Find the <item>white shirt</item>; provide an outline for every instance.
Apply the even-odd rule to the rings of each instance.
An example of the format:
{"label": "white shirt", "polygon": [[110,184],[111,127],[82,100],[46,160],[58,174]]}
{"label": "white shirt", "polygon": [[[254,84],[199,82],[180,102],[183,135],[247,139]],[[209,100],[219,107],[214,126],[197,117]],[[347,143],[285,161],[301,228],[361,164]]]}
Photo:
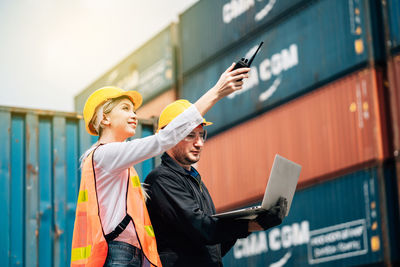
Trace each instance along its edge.
{"label": "white shirt", "polygon": [[[126,195],[128,170],[131,166],[158,155],[172,148],[191,132],[195,128],[203,122],[203,118],[195,106],[192,105],[173,120],[163,129],[154,135],[125,142],[118,142],[108,143],[98,147],[94,154],[94,160],[97,192],[101,221],[103,228],[105,234],[111,233],[126,215]],[[127,227],[115,240],[125,242],[140,248],[133,224],[131,221]],[[95,148],[93,147],[86,152],[84,158]]]}

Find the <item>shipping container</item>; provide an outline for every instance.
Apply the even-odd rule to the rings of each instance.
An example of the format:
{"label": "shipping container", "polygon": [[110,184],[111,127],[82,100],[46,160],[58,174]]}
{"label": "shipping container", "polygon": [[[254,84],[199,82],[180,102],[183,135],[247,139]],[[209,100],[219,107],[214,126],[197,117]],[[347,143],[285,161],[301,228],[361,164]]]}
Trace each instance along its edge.
{"label": "shipping container", "polygon": [[[73,227],[75,218],[75,209],[80,180],[79,156],[97,139],[86,133],[83,121],[79,114],[6,107],[0,107],[0,121],[2,126],[0,130],[0,208],[2,212],[0,216],[0,226],[2,230],[0,237],[0,266],[69,266]],[[154,160],[151,159],[135,166],[142,180],[154,167]],[[136,136],[146,136],[153,133],[153,122],[142,121],[138,125]]]}
{"label": "shipping container", "polygon": [[138,117],[148,119],[154,117],[158,117],[163,109],[169,104],[176,100],[177,97],[176,90],[173,88],[167,91],[166,91],[160,95],[150,100],[145,104],[138,109],[136,113]]}
{"label": "shipping container", "polygon": [[398,55],[393,57],[388,60],[388,73],[390,98],[391,116],[392,120],[393,140],[394,151],[393,152],[395,156],[399,156],[400,146],[400,55]]}
{"label": "shipping container", "polygon": [[235,61],[243,56],[250,57],[260,43],[264,40],[264,44],[252,65],[249,78],[245,80],[244,89],[218,102],[207,114],[207,119],[215,123],[209,129],[209,134],[215,134],[252,117],[332,81],[376,61],[382,59],[382,39],[374,37],[377,30],[377,25],[370,13],[380,1],[358,1],[354,0],[342,1],[319,0],[315,1],[290,16],[257,34],[251,36],[225,53],[219,55],[198,68],[193,72],[183,76],[182,98],[194,101],[217,82],[222,72]]}
{"label": "shipping container", "polygon": [[142,94],[144,103],[165,91],[175,86],[177,78],[176,65],[177,24],[171,24],[127,57],[121,62],[90,85],[75,97],[75,111],[82,112],[84,104],[89,95],[96,90],[104,86],[114,85],[122,88],[125,90],[137,90]]}
{"label": "shipping container", "polygon": [[299,180],[299,185],[304,186],[331,178],[338,173],[361,166],[366,166],[389,157],[388,152],[386,115],[381,104],[382,80],[382,72],[374,69],[364,69],[334,82],[241,124],[207,140],[198,167],[218,209],[225,209],[260,198],[263,194],[275,154],[279,154],[302,165],[302,169]]}
{"label": "shipping container", "polygon": [[397,175],[398,179],[397,186],[399,193],[400,191],[400,55],[398,55],[388,58],[387,67],[388,79],[389,101],[388,101],[390,108],[391,130],[391,135],[389,136],[392,140],[392,149],[389,154],[393,155],[396,159],[397,163]]}
{"label": "shipping container", "polygon": [[220,1],[208,0],[203,0],[198,2],[180,15],[179,31],[181,40],[182,68],[183,73],[187,73],[198,65],[210,59],[213,55],[218,54],[221,50],[225,50],[246,36],[253,33],[259,28],[265,28],[282,19],[304,3],[308,3],[311,1],[301,0],[284,0],[278,1],[274,0],[264,1],[242,0],[224,0]]}
{"label": "shipping container", "polygon": [[387,17],[387,22],[389,31],[388,35],[389,39],[387,44],[389,49],[390,49],[391,54],[395,54],[399,52],[400,52],[400,2],[397,0],[387,0],[386,3],[387,13],[386,11]]}
{"label": "shipping container", "polygon": [[254,233],[245,239],[239,239],[223,260],[225,266],[330,266],[396,266],[400,263],[399,258],[400,225],[397,201],[398,196],[394,186],[396,180],[393,163],[388,163],[383,165],[357,171],[317,185],[296,191],[289,214],[284,220],[282,224],[269,230]]}

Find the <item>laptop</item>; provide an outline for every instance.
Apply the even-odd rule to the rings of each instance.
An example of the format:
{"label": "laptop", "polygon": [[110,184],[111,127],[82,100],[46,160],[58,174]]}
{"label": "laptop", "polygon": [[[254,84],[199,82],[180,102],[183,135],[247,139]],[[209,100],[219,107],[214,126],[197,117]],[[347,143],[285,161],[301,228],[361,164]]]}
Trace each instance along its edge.
{"label": "laptop", "polygon": [[281,196],[286,198],[288,203],[286,216],[288,215],[297,184],[301,169],[300,165],[289,160],[277,154],[276,153],[268,182],[261,205],[217,214],[213,215],[213,217],[222,218],[239,219],[252,219],[256,218],[258,214],[274,206]]}

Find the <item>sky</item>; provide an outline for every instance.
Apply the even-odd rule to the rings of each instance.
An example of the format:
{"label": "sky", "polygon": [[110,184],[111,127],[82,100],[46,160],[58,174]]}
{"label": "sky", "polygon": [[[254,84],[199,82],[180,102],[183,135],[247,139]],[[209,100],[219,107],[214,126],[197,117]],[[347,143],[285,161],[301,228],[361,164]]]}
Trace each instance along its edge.
{"label": "sky", "polygon": [[171,23],[178,20],[178,15],[194,4],[197,0],[81,0],[0,0],[0,36],[1,40],[0,51],[0,106],[5,106],[62,111],[74,111],[73,97],[98,78]]}

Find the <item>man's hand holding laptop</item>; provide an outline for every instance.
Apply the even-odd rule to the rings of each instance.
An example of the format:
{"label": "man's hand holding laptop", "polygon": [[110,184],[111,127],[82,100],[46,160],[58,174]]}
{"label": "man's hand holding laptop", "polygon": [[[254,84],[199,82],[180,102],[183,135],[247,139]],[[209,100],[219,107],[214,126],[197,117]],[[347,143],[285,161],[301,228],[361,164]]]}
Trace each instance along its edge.
{"label": "man's hand holding laptop", "polygon": [[258,214],[257,218],[254,219],[249,222],[249,232],[262,231],[281,224],[287,212],[287,207],[288,203],[285,197],[280,197],[275,205],[271,208],[262,212],[262,213]]}

